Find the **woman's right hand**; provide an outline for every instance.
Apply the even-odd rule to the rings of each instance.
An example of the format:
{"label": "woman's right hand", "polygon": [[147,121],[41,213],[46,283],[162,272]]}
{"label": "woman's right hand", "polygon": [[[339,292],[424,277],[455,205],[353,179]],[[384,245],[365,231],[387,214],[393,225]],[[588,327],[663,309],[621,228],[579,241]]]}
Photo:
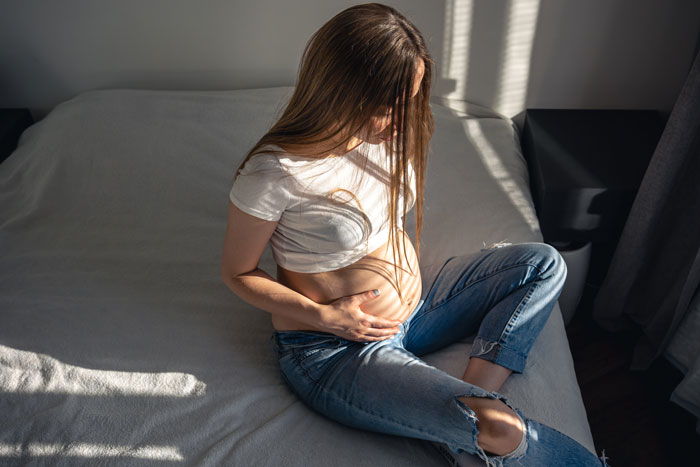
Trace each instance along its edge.
{"label": "woman's right hand", "polygon": [[322,307],[321,322],[316,324],[326,329],[326,331],[348,340],[364,342],[379,341],[388,339],[398,332],[401,321],[377,317],[361,310],[360,306],[365,303],[376,298],[380,294],[378,289],[374,291],[368,291],[337,299]]}

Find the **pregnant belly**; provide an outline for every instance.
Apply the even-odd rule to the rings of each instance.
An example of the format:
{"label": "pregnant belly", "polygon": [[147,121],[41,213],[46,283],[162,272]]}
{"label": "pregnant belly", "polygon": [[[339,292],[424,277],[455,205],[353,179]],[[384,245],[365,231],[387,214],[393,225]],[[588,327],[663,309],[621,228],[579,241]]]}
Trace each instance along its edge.
{"label": "pregnant belly", "polygon": [[[376,289],[381,291],[379,296],[366,302],[360,307],[364,312],[380,317],[405,321],[414,309],[421,297],[422,287],[418,261],[412,244],[407,235],[403,233],[406,241],[406,255],[400,245],[395,264],[391,245],[386,244],[349,266],[337,270],[318,273],[299,273],[278,267],[277,276],[279,282],[318,303],[327,304],[339,298]],[[324,330],[297,321],[272,315],[272,325],[277,330]],[[398,268],[395,274],[394,263]]]}

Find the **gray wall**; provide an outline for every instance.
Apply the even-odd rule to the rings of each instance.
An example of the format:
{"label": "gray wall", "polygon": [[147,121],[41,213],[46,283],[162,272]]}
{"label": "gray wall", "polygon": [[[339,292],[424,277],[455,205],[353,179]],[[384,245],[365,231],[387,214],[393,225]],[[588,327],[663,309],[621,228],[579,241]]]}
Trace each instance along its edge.
{"label": "gray wall", "polygon": [[[293,85],[301,52],[310,35],[339,10],[358,2],[335,0],[119,0],[63,0],[57,3],[40,0],[0,0],[0,107],[29,107],[38,119],[58,103],[86,90],[110,88],[189,89],[235,89]],[[434,86],[433,94],[473,102],[512,117],[524,108],[650,108],[670,111],[689,68],[700,32],[700,1],[692,0],[406,0],[386,1],[411,18],[424,33],[437,64],[438,78]]]}

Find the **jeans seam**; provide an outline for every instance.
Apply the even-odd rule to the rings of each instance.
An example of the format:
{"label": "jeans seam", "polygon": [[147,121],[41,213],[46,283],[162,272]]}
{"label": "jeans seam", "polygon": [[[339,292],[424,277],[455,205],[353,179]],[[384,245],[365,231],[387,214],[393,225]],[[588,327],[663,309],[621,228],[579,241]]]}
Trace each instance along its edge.
{"label": "jeans seam", "polygon": [[309,372],[307,370],[301,363],[296,353],[297,352],[292,351],[292,355],[297,365],[296,365],[310,381],[312,381],[315,387],[319,385],[319,380],[317,380],[311,376]]}
{"label": "jeans seam", "polygon": [[[311,356],[311,354],[306,355],[304,358],[300,358],[298,348],[290,349],[292,357],[293,357],[297,364],[296,366],[301,369],[306,377],[311,381],[312,381],[315,386],[319,386],[320,379],[313,378],[306,368],[302,364],[307,358]],[[336,338],[336,343],[340,344],[340,338]],[[336,350],[340,345],[336,345]],[[319,348],[318,351],[323,350],[322,348]],[[316,354],[316,351],[312,352]]]}
{"label": "jeans seam", "polygon": [[307,370],[302,364],[305,359],[300,359],[298,354],[295,350],[297,349],[291,349],[291,354],[295,361],[298,368],[301,369],[304,374],[309,380],[313,382],[314,386],[319,386],[320,379],[318,380],[312,377],[310,373]]}
{"label": "jeans seam", "polygon": [[542,272],[537,266],[529,263],[521,263],[500,269],[492,273],[479,278],[472,281],[457,292],[453,294],[446,299],[435,305],[420,316],[425,316],[433,311],[437,308],[447,303],[459,295],[473,285],[474,285],[497,274],[516,267],[525,266],[529,266],[534,268],[540,273]]}
{"label": "jeans seam", "polygon": [[[425,295],[426,299],[430,294],[430,293],[434,288],[438,278],[449,262],[453,259],[457,257],[456,255],[450,257],[444,262],[435,275],[435,278],[432,283],[428,289],[427,293]],[[404,334],[407,335],[408,333],[408,329],[412,323],[412,319],[406,327],[406,322],[404,322]],[[430,312],[432,309],[426,312],[426,313]]]}
{"label": "jeans seam", "polygon": [[[320,384],[320,379],[318,380],[312,377],[299,361],[293,351],[294,358],[297,362],[297,367],[301,369],[303,373],[313,384],[314,388],[319,389],[323,392],[335,398],[339,401],[346,405],[348,405],[373,417],[388,421],[404,428],[408,428],[434,437],[439,439],[442,437],[436,433],[419,428],[382,415],[368,410],[360,406],[350,404],[346,399],[330,389]],[[474,427],[476,430],[476,423]]]}
{"label": "jeans seam", "polygon": [[[436,438],[441,439],[441,436],[436,433],[419,428],[402,422],[391,418],[389,418],[356,405],[352,405],[337,393],[323,386],[319,386],[318,383],[311,378],[316,387],[320,387],[323,392],[328,394],[335,398],[344,404],[352,407],[357,410],[359,410],[373,417],[388,421],[404,428],[409,428]],[[478,428],[474,422],[474,429],[477,430]],[[471,396],[470,392],[469,396]]]}
{"label": "jeans seam", "polygon": [[336,343],[336,349],[340,342],[339,337],[330,337],[322,341],[319,341],[306,344],[290,344],[282,345],[282,347],[289,350],[296,349],[303,349],[314,346],[322,346],[320,345],[326,346],[332,343]]}
{"label": "jeans seam", "polygon": [[429,296],[434,287],[437,282],[437,280],[440,275],[445,268],[448,263],[453,259],[457,257],[458,256],[451,256],[444,262],[438,271],[435,275],[435,279],[433,281],[426,294],[426,297]]}
{"label": "jeans seam", "polygon": [[536,281],[532,281],[529,285],[528,289],[524,297],[522,298],[509,318],[506,325],[502,331],[499,337],[497,342],[500,344],[504,337],[508,335],[510,331],[511,326],[511,322],[519,316],[522,310],[523,305],[528,302],[534,292],[533,289],[537,286]]}

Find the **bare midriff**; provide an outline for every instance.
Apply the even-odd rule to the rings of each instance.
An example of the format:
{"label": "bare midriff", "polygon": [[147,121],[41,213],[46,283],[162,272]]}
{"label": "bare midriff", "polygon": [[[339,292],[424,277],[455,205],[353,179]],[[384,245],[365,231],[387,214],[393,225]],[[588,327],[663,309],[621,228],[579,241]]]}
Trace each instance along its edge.
{"label": "bare midriff", "polygon": [[[405,233],[401,232],[405,239],[405,252],[400,238],[396,259],[398,281],[395,276],[393,247],[388,242],[352,264],[337,270],[315,273],[300,273],[277,266],[277,279],[280,283],[320,304],[328,304],[336,299],[376,289],[380,290],[379,296],[364,303],[359,307],[366,313],[389,319],[396,319],[402,322],[407,319],[421,298],[422,286],[418,261],[411,240]],[[290,330],[304,330],[325,331],[319,328],[288,318],[272,315],[272,324],[277,331]],[[403,301],[399,298],[398,290],[401,290]]]}

